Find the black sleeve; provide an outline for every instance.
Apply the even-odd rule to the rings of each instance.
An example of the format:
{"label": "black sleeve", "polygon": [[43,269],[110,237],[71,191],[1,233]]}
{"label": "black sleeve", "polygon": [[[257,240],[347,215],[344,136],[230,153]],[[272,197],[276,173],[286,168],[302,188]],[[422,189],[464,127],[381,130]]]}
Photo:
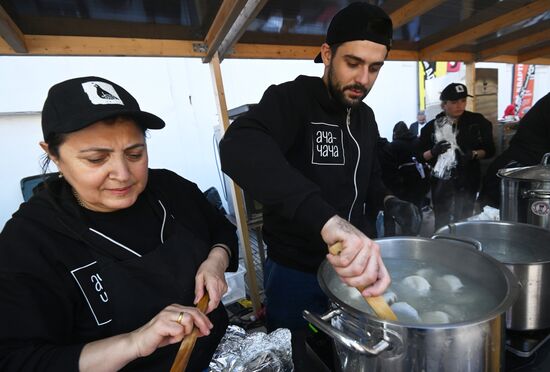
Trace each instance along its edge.
{"label": "black sleeve", "polygon": [[231,124],[220,144],[220,154],[222,170],[255,199],[283,217],[318,233],[329,218],[336,214],[336,210],[323,199],[318,186],[306,178],[303,174],[288,163],[285,156],[303,130],[303,124],[299,117],[304,108],[298,107],[289,89],[279,86],[272,86],[266,91],[259,104],[248,113]]}
{"label": "black sleeve", "polygon": [[25,231],[13,230],[10,221],[0,236],[0,371],[77,371],[81,350],[85,344],[72,341],[74,304],[65,290],[55,279],[51,265],[38,255],[30,255],[28,251],[35,252],[28,244],[37,245],[41,243],[27,240]]}
{"label": "black sleeve", "polygon": [[238,268],[238,263],[239,255],[236,228],[217,208],[210,203],[195,183],[191,182],[171,171],[158,169],[156,170],[149,170],[154,177],[150,177],[150,185],[154,191],[169,198],[171,207],[173,208],[176,215],[176,219],[182,223],[192,231],[206,240],[211,247],[216,244],[223,244],[229,247],[231,252],[230,263],[226,271],[235,272]]}
{"label": "black sleeve", "polygon": [[192,193],[205,219],[210,235],[210,239],[211,247],[216,244],[223,244],[229,247],[231,253],[229,266],[226,271],[233,272],[237,271],[238,267],[239,255],[236,228],[226,217],[209,202],[197,186],[193,183]]}
{"label": "black sleeve", "polygon": [[[431,120],[422,128],[418,143],[417,159],[422,162],[426,162],[423,155],[426,151],[430,150],[434,145],[433,137],[434,129],[434,124],[435,120]],[[429,162],[431,163],[435,163],[436,158]]]}
{"label": "black sleeve", "polygon": [[486,152],[485,158],[490,158],[494,156],[495,152],[495,146],[493,138],[492,123],[488,120],[482,115],[480,113],[481,119],[480,127],[481,141],[481,149]]}
{"label": "black sleeve", "polygon": [[[400,179],[398,171],[398,163],[396,155],[395,145],[391,143],[384,139],[384,141],[379,141],[379,147],[378,152],[380,164],[380,167],[382,171],[382,179],[386,187],[388,187],[392,194],[398,194],[400,189]],[[378,177],[375,173],[373,177]]]}

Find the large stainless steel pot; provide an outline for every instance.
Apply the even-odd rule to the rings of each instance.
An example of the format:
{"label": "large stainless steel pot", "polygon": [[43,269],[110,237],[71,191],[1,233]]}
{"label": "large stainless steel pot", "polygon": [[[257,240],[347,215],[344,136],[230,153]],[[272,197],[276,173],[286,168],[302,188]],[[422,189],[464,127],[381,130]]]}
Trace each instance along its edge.
{"label": "large stainless steel pot", "polygon": [[484,221],[472,221],[470,222],[460,222],[443,227],[436,232],[474,238],[481,243],[483,251],[506,265],[515,275],[520,282],[522,287],[518,299],[506,314],[506,325],[509,330],[536,330],[550,327],[550,231],[534,225],[506,222]]}
{"label": "large stainless steel pot", "polygon": [[331,287],[336,275],[327,260],[319,268],[318,277],[321,287],[331,300],[332,310],[321,317],[304,310],[304,318],[334,338],[340,370],[352,372],[377,371],[389,372],[394,371],[497,371],[503,368],[504,346],[504,313],[510,307],[517,296],[519,286],[512,273],[495,259],[480,252],[472,246],[460,241],[405,237],[378,239],[383,258],[395,258],[419,260],[454,268],[456,274],[480,282],[498,298],[498,305],[483,316],[465,322],[434,325],[422,325],[382,320],[349,304],[349,298],[339,298],[335,293],[341,293]]}
{"label": "large stainless steel pot", "polygon": [[500,169],[497,174],[501,179],[501,198],[500,219],[504,221],[509,221],[533,224],[550,230],[550,153],[546,153],[543,157],[540,165],[527,167]]}

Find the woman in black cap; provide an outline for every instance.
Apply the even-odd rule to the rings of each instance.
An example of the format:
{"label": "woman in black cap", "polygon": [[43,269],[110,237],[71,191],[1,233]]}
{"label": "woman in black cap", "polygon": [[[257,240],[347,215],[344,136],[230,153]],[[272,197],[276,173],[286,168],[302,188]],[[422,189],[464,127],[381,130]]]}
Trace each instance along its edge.
{"label": "woman in black cap", "polygon": [[475,198],[480,186],[481,176],[480,164],[479,160],[492,157],[495,151],[492,134],[492,124],[483,115],[465,110],[468,93],[465,85],[458,83],[451,83],[442,91],[440,98],[443,111],[427,124],[421,131],[419,147],[420,151],[419,158],[429,162],[432,166],[431,189],[436,229],[450,222],[464,219],[473,215]]}
{"label": "woman in black cap", "polygon": [[[91,371],[114,370],[167,371],[173,362],[181,340],[197,327],[203,337],[199,338],[188,366],[188,371],[201,371],[206,368],[228,323],[227,315],[220,301],[227,288],[223,271],[237,269],[237,244],[234,226],[207,201],[195,184],[169,171],[149,169],[145,133],[147,129],[161,129],[165,123],[157,116],[141,111],[137,102],[125,89],[98,76],[66,80],[51,88],[43,108],[42,123],[44,141],[40,144],[47,156],[44,168],[53,160],[59,170],[59,177],[47,180],[44,187],[15,213],[0,235],[0,371]],[[210,299],[205,315],[193,306],[207,291]]]}

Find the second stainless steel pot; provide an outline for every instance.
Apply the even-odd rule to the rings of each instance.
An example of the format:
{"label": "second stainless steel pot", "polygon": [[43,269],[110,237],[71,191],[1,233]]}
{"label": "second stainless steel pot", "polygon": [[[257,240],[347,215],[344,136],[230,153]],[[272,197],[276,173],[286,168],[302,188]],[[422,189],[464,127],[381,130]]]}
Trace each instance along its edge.
{"label": "second stainless steel pot", "polygon": [[340,283],[331,265],[325,260],[318,271],[318,278],[322,289],[330,298],[333,308],[329,313],[320,316],[304,311],[304,317],[316,326],[334,338],[340,370],[352,372],[381,371],[387,372],[398,371],[499,371],[503,368],[504,346],[504,313],[511,306],[517,295],[519,287],[512,273],[495,259],[478,251],[471,245],[456,241],[419,238],[385,238],[377,241],[380,246],[383,258],[414,260],[443,265],[450,268],[458,275],[472,279],[484,286],[498,299],[498,305],[483,315],[460,323],[426,325],[382,320],[349,304],[349,298],[340,298],[334,283]]}
{"label": "second stainless steel pot", "polygon": [[501,196],[500,219],[504,221],[527,223],[539,226],[550,230],[550,153],[546,153],[543,157],[540,165],[516,168],[500,169],[497,174],[501,179]]}
{"label": "second stainless steel pot", "polygon": [[506,265],[515,275],[520,282],[522,287],[518,298],[514,305],[506,312],[506,325],[508,329],[521,331],[526,330],[535,330],[550,328],[550,231],[534,225],[508,222],[484,221],[472,221],[453,224],[438,229],[437,233],[449,234],[476,239],[481,243],[483,251]]}

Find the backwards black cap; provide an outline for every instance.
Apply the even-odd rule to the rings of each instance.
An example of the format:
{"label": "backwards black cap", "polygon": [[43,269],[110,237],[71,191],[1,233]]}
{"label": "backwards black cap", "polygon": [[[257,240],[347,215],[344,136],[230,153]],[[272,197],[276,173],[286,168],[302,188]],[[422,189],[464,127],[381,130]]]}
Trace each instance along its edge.
{"label": "backwards black cap", "polygon": [[441,101],[449,101],[447,100],[454,101],[462,98],[469,97],[473,97],[468,94],[467,88],[464,84],[458,83],[451,83],[445,87],[441,93],[440,98]]}
{"label": "backwards black cap", "polygon": [[[340,10],[332,19],[328,28],[325,42],[329,45],[358,40],[368,40],[380,44],[385,45],[389,51],[392,44],[393,28],[391,19],[380,7],[363,2],[355,2]],[[322,62],[321,53],[319,53],[314,60],[317,64]]]}
{"label": "backwards black cap", "polygon": [[162,129],[165,125],[164,121],[155,115],[141,110],[138,103],[134,97],[122,87],[108,80],[98,77],[82,77],[64,81],[51,87],[43,107],[42,116],[42,128],[44,139],[55,133],[66,133],[73,132],[86,127],[98,121],[120,115],[132,116],[141,127],[151,129]]}

